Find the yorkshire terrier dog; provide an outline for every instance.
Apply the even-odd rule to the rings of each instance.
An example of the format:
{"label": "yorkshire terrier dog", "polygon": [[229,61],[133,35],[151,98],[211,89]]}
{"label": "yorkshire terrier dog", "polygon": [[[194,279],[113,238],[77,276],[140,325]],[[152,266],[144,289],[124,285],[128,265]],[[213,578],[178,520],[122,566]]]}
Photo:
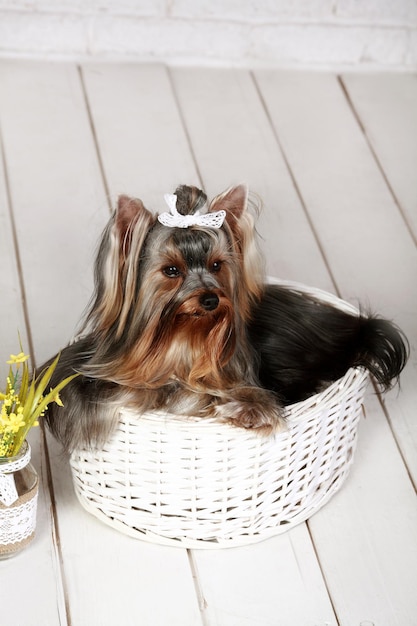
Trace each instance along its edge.
{"label": "yorkshire terrier dog", "polygon": [[75,371],[80,374],[62,391],[63,409],[50,404],[46,417],[50,429],[68,451],[82,446],[97,447],[103,445],[117,423],[120,407],[133,407],[138,414],[158,410],[178,415],[211,417],[265,434],[280,428],[285,422],[285,405],[302,400],[341,376],[351,367],[366,367],[384,391],[397,380],[408,356],[407,340],[399,329],[390,322],[371,315],[351,315],[293,289],[266,284],[246,188],[237,186],[214,198],[205,213],[200,213],[208,198],[196,187],[179,186],[174,195],[164,196],[171,211],[154,216],[140,200],[120,196],[117,208],[103,234],[95,265],[95,291],[78,340],[63,350],[51,386]]}

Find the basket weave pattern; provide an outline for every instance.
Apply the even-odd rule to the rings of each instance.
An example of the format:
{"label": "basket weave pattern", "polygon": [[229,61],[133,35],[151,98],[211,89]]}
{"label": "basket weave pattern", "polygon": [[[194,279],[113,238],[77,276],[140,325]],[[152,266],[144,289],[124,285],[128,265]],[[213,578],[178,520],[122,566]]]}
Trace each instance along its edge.
{"label": "basket weave pattern", "polygon": [[[119,428],[101,451],[76,450],[70,457],[75,491],[83,507],[100,519],[127,534],[158,543],[200,548],[237,546],[255,542],[280,533],[307,519],[321,508],[342,485],[352,464],[364,394],[368,380],[368,373],[361,369],[350,369],[342,378],[329,386],[326,390],[288,408],[286,429],[272,437],[265,438],[248,431],[208,419],[189,418],[153,413],[140,416],[129,410],[121,410]],[[326,294],[340,306],[341,301]]]}

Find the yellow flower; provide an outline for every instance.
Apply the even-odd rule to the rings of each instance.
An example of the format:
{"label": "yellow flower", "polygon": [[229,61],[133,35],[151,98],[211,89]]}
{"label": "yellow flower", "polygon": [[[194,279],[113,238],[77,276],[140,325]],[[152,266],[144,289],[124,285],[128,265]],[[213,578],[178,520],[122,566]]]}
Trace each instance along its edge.
{"label": "yellow flower", "polygon": [[29,359],[29,355],[25,355],[24,352],[20,352],[20,353],[16,355],[12,354],[10,356],[10,360],[7,361],[7,364],[18,364],[23,363]]}
{"label": "yellow flower", "polygon": [[34,374],[30,377],[27,361],[30,357],[22,351],[17,354],[11,354],[8,363],[10,367],[5,391],[0,393],[0,456],[14,456],[19,450],[31,427],[39,425],[39,418],[43,416],[49,403],[55,401],[58,405],[63,406],[58,392],[73,379],[77,374],[69,376],[60,382],[47,394],[45,392],[57,365],[60,355],[57,355],[53,362],[38,375]]}
{"label": "yellow flower", "polygon": [[[59,392],[53,396],[52,401],[56,403],[57,404],[62,407],[64,406],[59,394]],[[51,390],[52,392],[52,389]]]}
{"label": "yellow flower", "polygon": [[25,422],[20,412],[16,413],[10,413],[9,418],[9,422],[6,429],[13,433],[17,433],[21,427],[25,425]]}

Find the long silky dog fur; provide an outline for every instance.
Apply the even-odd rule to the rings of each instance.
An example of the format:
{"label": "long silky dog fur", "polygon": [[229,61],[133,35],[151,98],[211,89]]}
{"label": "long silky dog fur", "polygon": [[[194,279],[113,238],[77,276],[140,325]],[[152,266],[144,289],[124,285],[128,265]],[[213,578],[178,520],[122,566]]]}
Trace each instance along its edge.
{"label": "long silky dog fur", "polygon": [[[112,433],[121,407],[132,407],[139,413],[157,410],[175,414],[209,416],[266,435],[285,425],[285,406],[308,397],[340,377],[351,367],[363,367],[369,370],[383,392],[396,382],[408,356],[407,340],[396,324],[374,315],[350,314],[294,289],[267,284],[255,231],[255,223],[246,188],[240,184],[214,198],[207,212],[226,211],[226,217],[220,229],[197,225],[186,228],[171,228],[162,224],[139,200],[122,195],[102,237],[95,264],[95,290],[83,325],[81,339],[63,349],[51,386],[74,372],[80,373],[61,393],[64,406],[50,405],[45,418],[50,429],[66,449],[101,446]],[[205,205],[206,195],[196,187],[180,186],[176,191],[178,212],[183,215],[193,215]]]}

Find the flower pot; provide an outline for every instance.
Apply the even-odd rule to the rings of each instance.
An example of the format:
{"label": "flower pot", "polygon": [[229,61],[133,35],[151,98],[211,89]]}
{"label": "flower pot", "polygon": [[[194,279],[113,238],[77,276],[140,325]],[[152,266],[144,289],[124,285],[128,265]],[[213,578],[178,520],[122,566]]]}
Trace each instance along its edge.
{"label": "flower pot", "polygon": [[25,441],[19,453],[13,457],[0,457],[0,559],[8,558],[18,553],[31,542],[35,534],[38,491],[38,475],[30,462],[31,452],[29,444]]}

